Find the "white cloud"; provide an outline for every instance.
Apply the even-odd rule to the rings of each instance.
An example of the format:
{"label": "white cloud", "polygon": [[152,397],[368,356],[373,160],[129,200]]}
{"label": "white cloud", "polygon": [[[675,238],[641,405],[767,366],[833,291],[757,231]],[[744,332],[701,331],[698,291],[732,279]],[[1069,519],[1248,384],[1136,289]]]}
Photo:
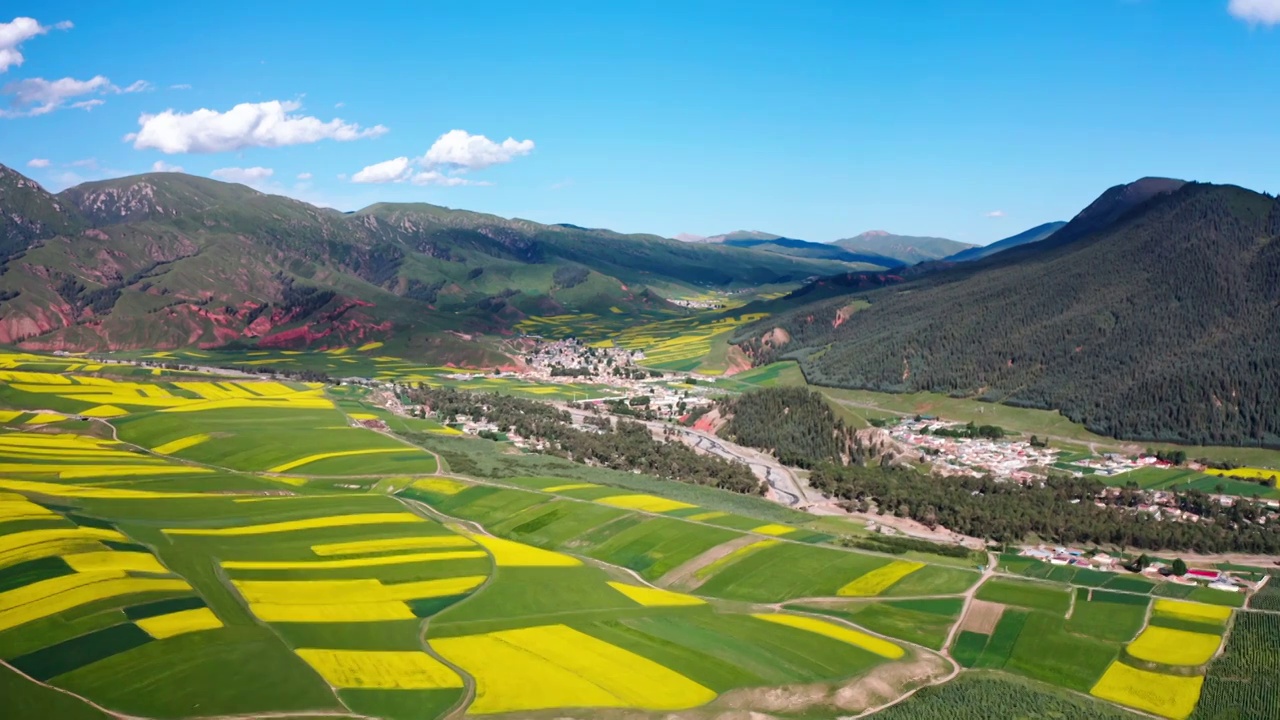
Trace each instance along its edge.
{"label": "white cloud", "polygon": [[1280,0],[1229,0],[1228,11],[1232,16],[1250,23],[1270,26],[1280,24]]}
{"label": "white cloud", "polygon": [[0,117],[14,117],[43,115],[65,106],[75,109],[90,110],[105,103],[100,97],[70,102],[74,98],[84,96],[142,92],[151,89],[150,83],[139,80],[124,88],[116,87],[106,76],[97,75],[85,81],[69,77],[51,81],[41,78],[29,78],[9,83],[0,89],[0,94],[10,96],[10,110],[0,110]]}
{"label": "white cloud", "polygon": [[[10,110],[0,110],[0,114],[8,117],[41,115],[55,110],[67,103],[71,98],[92,94],[106,93],[112,84],[105,76],[98,75],[85,81],[67,77],[52,82],[41,78],[29,78],[7,84],[0,90],[0,94],[11,96]],[[75,106],[83,106],[83,103],[75,103]]]}
{"label": "white cloud", "polygon": [[550,187],[551,190],[556,191],[568,188],[574,186],[574,180],[570,178],[552,184]]}
{"label": "white cloud", "polygon": [[169,172],[180,173],[184,172],[184,168],[177,165],[172,165],[162,160],[159,160],[154,162],[151,168],[152,172]]}
{"label": "white cloud", "polygon": [[383,183],[402,182],[408,179],[413,173],[409,158],[403,156],[394,159],[374,164],[366,167],[352,175],[351,180],[356,183]]}
{"label": "white cloud", "polygon": [[51,161],[44,158],[34,158],[28,161],[27,166],[33,168],[46,168],[51,165]]}
{"label": "white cloud", "polygon": [[274,174],[274,169],[256,166],[247,168],[233,167],[216,169],[211,172],[211,176],[228,182],[244,184],[253,187],[259,187]]}
{"label": "white cloud", "polygon": [[[23,65],[24,59],[19,48],[23,42],[39,35],[46,34],[51,28],[47,26],[43,26],[31,17],[18,17],[7,23],[0,23],[0,73],[6,72],[9,68]],[[54,24],[51,29],[68,30],[74,26],[68,20]]]}
{"label": "white cloud", "polygon": [[352,181],[359,183],[397,183],[408,182],[418,185],[457,186],[487,186],[493,183],[471,180],[462,176],[471,171],[509,162],[534,150],[533,140],[516,141],[512,137],[498,144],[481,135],[472,135],[462,130],[452,130],[440,136],[421,158],[400,157],[367,166],[352,176]]}
{"label": "white cloud", "polygon": [[380,136],[388,131],[382,124],[367,128],[337,119],[326,122],[314,117],[294,114],[302,105],[296,101],[269,101],[260,103],[241,103],[225,113],[204,108],[187,114],[168,110],[157,115],[144,114],[139,117],[140,131],[124,136],[137,149],[156,149],[167,154],[228,152],[250,147],[276,147],[318,142],[325,139],[347,141]]}
{"label": "white cloud", "polygon": [[483,135],[472,135],[465,131],[454,129],[440,136],[427,152],[423,159],[427,167],[451,167],[469,170],[480,169],[493,165],[507,163],[518,157],[527,155],[534,150],[535,145],[532,140],[517,141],[510,137],[501,143],[495,143]]}
{"label": "white cloud", "polygon": [[67,163],[67,166],[94,169],[98,169],[99,164],[96,158],[92,157],[74,161]]}
{"label": "white cloud", "polygon": [[193,87],[189,84],[175,84],[169,86],[169,89],[174,90],[189,90]]}
{"label": "white cloud", "polygon": [[484,181],[474,181],[454,175],[446,175],[434,170],[414,173],[408,180],[415,185],[458,186],[488,186],[492,184]]}
{"label": "white cloud", "polygon": [[1005,211],[1001,210],[995,210],[985,214],[986,217],[991,218],[1002,218],[1006,216]]}
{"label": "white cloud", "polygon": [[297,175],[296,179],[300,181],[310,181],[313,177],[312,173],[306,172],[302,172]]}

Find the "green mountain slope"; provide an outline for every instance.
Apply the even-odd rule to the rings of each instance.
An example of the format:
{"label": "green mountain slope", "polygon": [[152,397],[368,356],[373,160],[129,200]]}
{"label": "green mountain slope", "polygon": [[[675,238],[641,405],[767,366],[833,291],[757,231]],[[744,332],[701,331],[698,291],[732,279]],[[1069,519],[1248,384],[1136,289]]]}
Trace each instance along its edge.
{"label": "green mountain slope", "polygon": [[490,364],[505,360],[483,337],[500,337],[523,317],[618,308],[624,312],[660,308],[680,313],[661,294],[795,282],[849,268],[846,263],[791,257],[720,245],[697,246],[657,237],[530,222],[422,204],[377,204],[350,215],[240,186],[178,173],[156,173],[83,184],[54,196],[14,171],[0,165],[0,249],[9,261],[0,273],[0,341],[37,349],[127,349],[246,343],[275,347],[348,345],[380,340],[395,350],[447,361]]}
{"label": "green mountain slope", "polygon": [[850,238],[836,240],[832,244],[853,252],[878,254],[892,258],[909,265],[924,261],[942,259],[973,247],[972,245],[944,238],[895,235],[882,230],[871,230]]}
{"label": "green mountain slope", "polygon": [[[1269,196],[1232,186],[1156,183],[1140,182],[1145,188],[1115,187],[1049,239],[877,289],[855,288],[836,297],[809,304],[744,330],[742,344],[759,362],[782,356],[798,358],[808,378],[816,383],[888,391],[932,390],[1039,408],[1058,409],[1097,432],[1118,437],[1210,444],[1260,444],[1280,447],[1280,274],[1280,202]],[[871,301],[870,307],[851,313],[846,308],[855,297]]]}
{"label": "green mountain slope", "polygon": [[954,262],[977,260],[1017,246],[1044,240],[1067,224],[1064,220],[1042,224],[1017,234],[992,243],[985,246],[977,246],[969,248],[946,258],[947,261]]}

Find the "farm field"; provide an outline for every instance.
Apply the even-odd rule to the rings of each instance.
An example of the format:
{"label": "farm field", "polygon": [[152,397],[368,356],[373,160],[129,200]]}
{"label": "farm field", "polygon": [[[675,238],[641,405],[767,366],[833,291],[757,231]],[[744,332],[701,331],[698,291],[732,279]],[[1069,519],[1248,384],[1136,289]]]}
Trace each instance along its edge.
{"label": "farm field", "polygon": [[[553,459],[506,455],[487,465],[454,449],[477,444],[428,421],[410,421],[369,405],[361,388],[191,374],[107,372],[81,362],[43,363],[38,356],[11,356],[0,379],[0,488],[0,684],[22,717],[106,717],[80,697],[115,714],[146,718],[233,716],[421,718],[626,713],[652,718],[674,710],[698,719],[750,707],[794,720],[856,713],[951,672],[945,651],[969,669],[954,681],[895,707],[940,707],[987,687],[990,701],[1016,711],[1013,687],[1064,713],[1092,707],[1101,718],[1122,711],[1055,687],[1145,707],[1125,693],[1128,662],[1158,663],[1133,669],[1173,677],[1166,668],[1214,668],[1204,650],[1240,620],[1231,607],[1151,597],[1154,586],[1137,579],[1072,574],[1079,586],[996,577],[976,589],[977,597],[1001,611],[984,631],[965,630],[943,649],[980,574],[954,560],[913,553],[894,556],[836,546],[844,527],[720,491],[559,464]],[[308,362],[376,367],[379,348],[354,349],[320,358],[274,353]],[[779,713],[767,700],[775,687],[808,687],[804,700]],[[1193,658],[1190,647],[1177,632],[1209,637]]]}

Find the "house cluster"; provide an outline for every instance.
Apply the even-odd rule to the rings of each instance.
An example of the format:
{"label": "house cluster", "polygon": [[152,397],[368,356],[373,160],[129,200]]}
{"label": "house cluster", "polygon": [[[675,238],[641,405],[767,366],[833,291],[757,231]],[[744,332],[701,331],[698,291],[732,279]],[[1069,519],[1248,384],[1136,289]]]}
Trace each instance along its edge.
{"label": "house cluster", "polygon": [[611,371],[616,367],[624,367],[643,357],[642,353],[618,347],[593,347],[577,339],[554,340],[541,340],[530,350],[525,353],[525,360],[529,369],[525,375],[544,373],[546,378],[550,378],[552,370],[558,368],[562,370],[583,370],[588,372],[592,378],[596,376],[614,377]]}
{"label": "house cluster", "polygon": [[922,450],[933,456],[934,469],[947,475],[990,475],[1023,483],[1043,477],[1043,470],[1034,473],[1033,468],[1045,468],[1057,461],[1058,450],[1036,447],[1027,442],[952,437],[933,434],[940,429],[960,429],[963,425],[931,418],[922,418],[918,420],[907,419],[890,428],[888,433],[897,441]]}
{"label": "house cluster", "polygon": [[[1257,589],[1265,580],[1258,582],[1222,570],[1194,568],[1188,569],[1183,576],[1172,573],[1172,564],[1159,560],[1154,560],[1140,571],[1143,576],[1185,586],[1201,586],[1228,592],[1249,592]],[[1022,549],[1020,555],[1058,566],[1069,566],[1105,572],[1130,573],[1125,559],[1112,556],[1104,552],[1089,552],[1079,549],[1060,546],[1051,547],[1043,545]]]}

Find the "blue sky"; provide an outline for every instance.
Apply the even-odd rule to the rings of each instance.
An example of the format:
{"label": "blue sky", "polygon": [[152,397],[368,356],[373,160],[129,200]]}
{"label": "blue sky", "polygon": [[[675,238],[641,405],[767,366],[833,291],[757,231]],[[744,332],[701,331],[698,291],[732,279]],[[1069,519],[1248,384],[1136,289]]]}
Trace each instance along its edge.
{"label": "blue sky", "polygon": [[874,228],[985,243],[1049,220],[1067,219],[1110,185],[1157,174],[1280,192],[1280,92],[1280,0],[1109,0],[846,2],[687,2],[265,3],[94,3],[45,1],[7,3],[0,24],[0,160],[56,190],[81,181],[177,167],[348,210],[379,201],[420,201],[520,217],[637,232],[709,234],[747,227],[823,242]]}

